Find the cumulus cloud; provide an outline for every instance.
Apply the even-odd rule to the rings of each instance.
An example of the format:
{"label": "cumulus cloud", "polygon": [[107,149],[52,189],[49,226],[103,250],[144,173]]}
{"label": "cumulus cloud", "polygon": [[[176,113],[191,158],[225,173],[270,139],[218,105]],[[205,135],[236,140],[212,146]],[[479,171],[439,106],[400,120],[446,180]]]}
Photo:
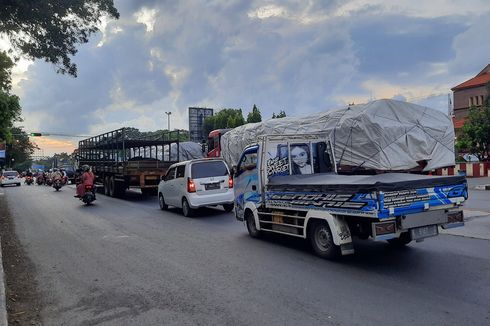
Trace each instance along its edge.
{"label": "cumulus cloud", "polygon": [[171,111],[171,128],[188,128],[187,108],[195,106],[222,108],[241,108],[246,115],[256,103],[265,119],[283,109],[289,115],[299,115],[347,104],[364,102],[374,98],[395,98],[424,103],[446,111],[447,96],[452,86],[475,74],[488,63],[488,46],[480,39],[490,27],[490,22],[483,18],[490,10],[487,0],[470,0],[463,3],[439,0],[429,2],[420,0],[408,1],[357,0],[347,1],[274,1],[216,0],[204,2],[192,0],[172,1],[115,1],[121,15],[120,21],[102,21],[101,31],[88,44],[81,46],[75,60],[79,67],[79,78],[57,75],[49,64],[37,61],[22,72],[16,89],[20,92],[26,129],[79,134],[95,134],[126,126],[149,130],[166,128],[166,111]]}

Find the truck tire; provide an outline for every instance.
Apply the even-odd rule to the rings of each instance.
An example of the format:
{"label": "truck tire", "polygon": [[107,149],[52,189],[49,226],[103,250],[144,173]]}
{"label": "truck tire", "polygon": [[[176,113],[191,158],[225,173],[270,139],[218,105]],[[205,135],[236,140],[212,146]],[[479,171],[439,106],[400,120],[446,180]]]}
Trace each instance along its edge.
{"label": "truck tire", "polygon": [[312,224],[309,228],[308,236],[311,245],[316,254],[321,257],[327,259],[333,259],[338,257],[340,253],[340,247],[334,244],[332,233],[329,226],[327,222],[322,220],[318,220],[316,221],[312,221]]}
{"label": "truck tire", "polygon": [[245,214],[245,218],[247,229],[249,233],[249,235],[253,238],[259,238],[261,235],[261,231],[257,229],[255,222],[255,220],[252,212],[251,211],[247,211]]}
{"label": "truck tire", "polygon": [[109,196],[110,196],[109,189],[109,177],[105,176],[107,177],[104,177],[103,181],[104,191],[104,195]]}
{"label": "truck tire", "polygon": [[191,208],[186,198],[183,198],[182,202],[182,206],[183,214],[185,217],[192,217],[194,214],[194,209]]}
{"label": "truck tire", "polygon": [[159,205],[161,210],[166,210],[168,209],[168,205],[165,202],[164,198],[162,194],[159,194]]}
{"label": "truck tire", "polygon": [[410,243],[412,241],[410,232],[403,232],[405,233],[401,233],[400,237],[392,239],[387,240],[387,241],[391,246],[396,247],[403,247]]}
{"label": "truck tire", "polygon": [[111,177],[110,177],[108,181],[109,187],[108,186],[109,190],[109,196],[114,197],[115,195],[115,181],[113,176]]}
{"label": "truck tire", "polygon": [[234,204],[224,204],[223,207],[226,212],[231,212],[233,210],[234,206]]}

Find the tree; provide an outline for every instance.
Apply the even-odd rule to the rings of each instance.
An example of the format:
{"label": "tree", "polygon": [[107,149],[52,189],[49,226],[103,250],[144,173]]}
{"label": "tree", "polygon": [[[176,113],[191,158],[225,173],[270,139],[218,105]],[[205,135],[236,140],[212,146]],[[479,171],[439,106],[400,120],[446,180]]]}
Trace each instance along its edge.
{"label": "tree", "polygon": [[0,52],[0,141],[3,140],[12,141],[12,135],[10,129],[15,121],[21,121],[21,109],[18,96],[10,94],[11,84],[11,70],[14,65],[12,61],[4,52]]}
{"label": "tree", "polygon": [[285,111],[282,110],[278,113],[280,114],[275,115],[277,114],[273,113],[272,118],[273,119],[279,118],[283,118],[287,116],[286,115]]}
{"label": "tree", "polygon": [[465,151],[478,156],[480,160],[489,156],[490,146],[490,113],[489,96],[486,101],[486,105],[480,108],[478,107],[471,107],[468,118],[462,128],[462,136],[457,141],[456,146],[459,151]]}
{"label": "tree", "polygon": [[247,123],[261,122],[262,120],[260,111],[254,103],[254,105],[252,110],[247,116]]}
{"label": "tree", "polygon": [[205,118],[203,125],[203,127],[205,134],[209,134],[212,130],[224,128],[234,128],[239,126],[245,124],[245,119],[244,121],[242,110],[238,109],[227,108],[218,112],[213,116]]}
{"label": "tree", "polygon": [[8,37],[15,51],[11,53],[15,59],[22,55],[29,59],[42,59],[55,65],[59,73],[77,76],[77,65],[72,63],[70,57],[77,53],[76,44],[83,44],[88,42],[90,36],[97,31],[103,16],[118,19],[119,14],[113,3],[113,0],[45,0],[41,1],[9,0],[3,0],[0,9],[0,33]]}
{"label": "tree", "polygon": [[7,162],[14,162],[12,168],[19,170],[25,170],[31,167],[32,163],[31,155],[33,154],[35,149],[38,149],[37,145],[31,142],[29,138],[28,134],[19,127],[12,127],[13,140],[7,143]]}

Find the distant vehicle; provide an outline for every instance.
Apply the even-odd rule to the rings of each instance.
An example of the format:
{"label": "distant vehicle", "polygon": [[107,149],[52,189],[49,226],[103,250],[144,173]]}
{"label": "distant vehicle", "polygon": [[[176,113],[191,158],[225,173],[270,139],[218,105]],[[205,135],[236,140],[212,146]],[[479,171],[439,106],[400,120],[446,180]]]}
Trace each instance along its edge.
{"label": "distant vehicle", "polygon": [[472,154],[465,154],[464,153],[463,158],[466,162],[479,162],[479,158],[476,155]]}
{"label": "distant vehicle", "polygon": [[233,129],[217,129],[212,131],[211,131],[208,136],[208,141],[207,145],[208,149],[207,157],[221,157],[221,138],[224,134]]}
{"label": "distant vehicle", "polygon": [[73,185],[75,182],[75,177],[76,171],[74,167],[69,165],[64,165],[66,166],[61,166],[60,168],[65,170],[69,183],[70,181]]}
{"label": "distant vehicle", "polygon": [[226,163],[221,159],[197,159],[178,163],[172,165],[160,182],[158,188],[158,196],[160,208],[165,211],[169,205],[182,208],[184,216],[189,217],[193,215],[196,209],[206,206],[211,206],[222,205],[225,211],[229,212],[232,211],[234,204],[233,181]]}
{"label": "distant vehicle", "polygon": [[1,173],[0,180],[0,186],[2,187],[6,185],[10,185],[15,184],[13,185],[21,186],[21,178],[18,172],[16,171],[3,171],[5,172]]}

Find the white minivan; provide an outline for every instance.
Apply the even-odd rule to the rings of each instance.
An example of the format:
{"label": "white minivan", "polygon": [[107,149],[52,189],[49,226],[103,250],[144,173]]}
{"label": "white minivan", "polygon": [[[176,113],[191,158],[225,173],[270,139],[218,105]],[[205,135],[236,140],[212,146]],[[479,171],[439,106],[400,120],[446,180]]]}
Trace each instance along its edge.
{"label": "white minivan", "polygon": [[159,183],[158,190],[158,196],[160,208],[165,211],[171,205],[182,209],[184,216],[188,217],[193,215],[196,209],[206,206],[211,206],[222,205],[225,211],[229,212],[233,210],[234,203],[233,180],[229,170],[224,160],[217,158],[210,159],[196,159],[177,163],[170,166],[166,174]]}

